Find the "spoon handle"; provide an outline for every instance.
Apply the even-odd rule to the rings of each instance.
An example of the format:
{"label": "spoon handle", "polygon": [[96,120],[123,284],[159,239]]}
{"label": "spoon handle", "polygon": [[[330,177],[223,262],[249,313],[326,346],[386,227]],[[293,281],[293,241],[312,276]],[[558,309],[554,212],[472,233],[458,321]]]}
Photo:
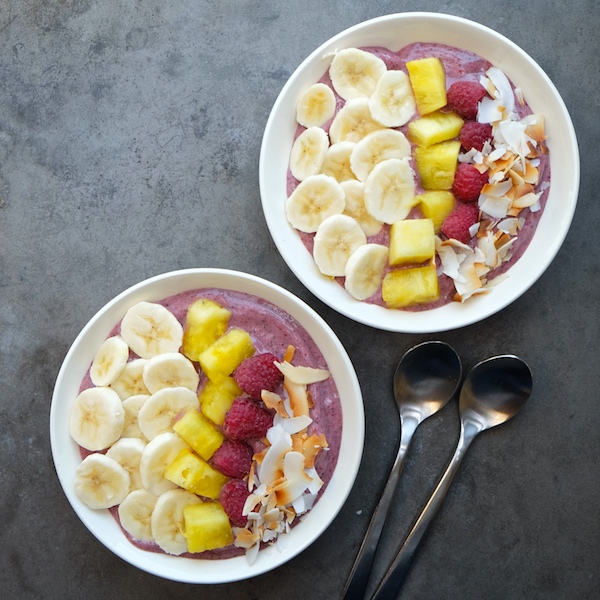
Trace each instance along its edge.
{"label": "spoon handle", "polygon": [[423,510],[376,590],[370,600],[395,600],[408,572],[417,549],[427,529],[437,513],[443,501],[467,449],[481,428],[471,424],[466,425],[462,424],[460,438],[454,454],[446,470]]}
{"label": "spoon handle", "polygon": [[383,492],[371,520],[366,534],[347,580],[341,596],[342,600],[363,600],[373,564],[376,551],[384,524],[404,465],[404,458],[413,435],[420,421],[414,418],[405,417],[402,422],[401,438],[400,447]]}

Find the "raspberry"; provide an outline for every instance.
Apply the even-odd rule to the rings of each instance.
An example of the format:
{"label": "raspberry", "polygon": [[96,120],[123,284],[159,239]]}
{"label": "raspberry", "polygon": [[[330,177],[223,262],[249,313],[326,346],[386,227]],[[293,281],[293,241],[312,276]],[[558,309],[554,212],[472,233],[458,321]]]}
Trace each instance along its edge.
{"label": "raspberry", "polygon": [[459,81],[452,84],[447,91],[447,102],[450,109],[460,116],[466,119],[475,119],[477,115],[479,101],[486,95],[486,90],[480,83],[472,81]]}
{"label": "raspberry", "polygon": [[262,390],[274,391],[282,377],[281,373],[273,362],[278,360],[273,354],[265,353],[254,356],[243,361],[236,370],[234,374],[234,378],[242,391],[252,398],[260,400]]}
{"label": "raspberry", "polygon": [[236,440],[245,440],[263,438],[273,422],[273,416],[252,399],[245,397],[240,397],[235,399],[230,409],[227,413],[223,425],[223,431],[226,437]]}
{"label": "raspberry", "polygon": [[219,500],[233,525],[242,527],[246,525],[247,521],[247,517],[242,514],[243,508],[247,498],[250,494],[247,483],[239,479],[232,479],[225,484],[221,490]]}
{"label": "raspberry", "polygon": [[492,127],[490,124],[475,122],[477,121],[466,121],[462,127],[459,135],[459,139],[464,150],[468,151],[474,148],[479,151],[482,150],[485,142],[491,140],[492,134]]}
{"label": "raspberry", "polygon": [[463,243],[468,243],[471,238],[469,228],[478,221],[479,211],[477,207],[473,204],[458,204],[450,214],[444,221],[441,227],[442,233],[448,237],[455,239]]}
{"label": "raspberry", "polygon": [[213,455],[210,462],[212,466],[228,477],[243,479],[250,471],[253,454],[252,448],[245,442],[236,440],[226,439]]}
{"label": "raspberry", "polygon": [[488,181],[488,172],[481,173],[471,163],[459,163],[455,175],[452,190],[456,198],[463,202],[473,202],[477,200],[483,187]]}

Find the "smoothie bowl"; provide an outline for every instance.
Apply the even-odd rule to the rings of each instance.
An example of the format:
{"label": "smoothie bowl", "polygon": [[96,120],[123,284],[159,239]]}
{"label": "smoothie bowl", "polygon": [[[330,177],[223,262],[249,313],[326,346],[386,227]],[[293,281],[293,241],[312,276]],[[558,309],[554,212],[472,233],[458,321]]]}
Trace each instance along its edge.
{"label": "smoothie bowl", "polygon": [[136,567],[164,578],[191,583],[218,583],[245,579],[279,567],[310,545],[331,523],[349,495],[361,460],[364,435],[362,397],[354,369],[341,343],[323,320],[299,299],[276,285],[248,274],[218,269],[192,269],[163,274],[137,284],[112,300],[91,319],[72,345],[59,372],[52,399],[50,419],[51,444],[56,471],[67,498],[86,527],[110,550]]}
{"label": "smoothie bowl", "polygon": [[524,293],[543,273],[560,248],[572,220],[579,186],[579,157],[573,126],[560,94],[539,66],[514,43],[484,26],[459,18],[433,13],[405,13],[373,19],[341,32],[313,52],[296,70],[279,95],[268,120],[261,149],[260,182],[263,209],[273,239],[289,267],[316,296],[346,316],[373,327],[401,332],[434,332],[466,326],[496,313]]}

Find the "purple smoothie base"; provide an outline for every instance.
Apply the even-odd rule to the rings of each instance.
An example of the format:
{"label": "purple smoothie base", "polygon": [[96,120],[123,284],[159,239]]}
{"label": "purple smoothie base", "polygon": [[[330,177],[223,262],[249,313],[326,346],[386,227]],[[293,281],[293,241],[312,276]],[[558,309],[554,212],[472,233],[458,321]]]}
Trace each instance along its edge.
{"label": "purple smoothie base", "polygon": [[[257,354],[269,352],[282,359],[287,348],[291,343],[296,349],[292,364],[327,369],[327,363],[317,345],[302,326],[290,315],[270,302],[244,292],[207,288],[184,292],[157,302],[170,310],[184,327],[188,307],[197,299],[202,298],[213,300],[231,312],[229,327],[238,327],[250,333]],[[338,459],[342,430],[342,410],[339,396],[333,377],[308,387],[315,405],[309,413],[313,421],[307,433],[324,434],[330,447],[320,452],[315,459],[315,467],[324,483],[319,492],[318,499],[323,494],[333,474]],[[245,549],[232,546],[199,553],[182,553],[181,557],[207,559],[224,559],[244,555]],[[124,534],[132,544],[146,551],[165,554],[156,543],[136,541],[121,527]],[[94,386],[87,371],[80,387],[80,391]],[[109,509],[119,526],[118,505]],[[195,362],[200,375],[199,391],[207,379]],[[119,335],[120,323],[111,330],[110,336]],[[80,449],[82,459],[92,453],[84,449]],[[299,523],[298,517],[292,526]]]}
{"label": "purple smoothie base", "polygon": [[[388,70],[401,70],[407,72],[406,63],[413,60],[430,57],[437,57],[442,61],[445,71],[447,88],[457,80],[476,81],[492,66],[490,62],[470,52],[457,48],[441,44],[423,43],[414,43],[403,48],[396,52],[378,46],[362,47],[361,49],[372,53],[383,60]],[[532,212],[527,208],[523,209],[519,215],[525,219],[525,223],[513,245],[511,258],[489,273],[487,277],[488,281],[504,273],[522,256],[533,237],[549,195],[549,184],[540,197],[540,211]],[[438,281],[440,295],[436,301],[405,307],[401,310],[415,312],[434,309],[445,305],[451,302],[456,292],[453,280],[445,274],[439,274]],[[537,188],[544,183],[550,183],[550,166],[547,153],[540,156],[540,176]],[[389,246],[389,225],[384,224],[381,231],[375,236],[368,237],[367,242]],[[346,102],[334,91],[328,72],[318,81],[329,86],[334,92],[336,100],[336,115]],[[314,234],[298,232],[304,245],[312,257]],[[363,302],[386,307],[381,292],[381,285],[377,292]],[[515,110],[521,118],[533,112],[528,106],[515,100]],[[416,175],[416,196],[426,191],[421,187],[418,172],[411,152],[410,165]],[[299,183],[287,168],[287,194],[290,195]],[[406,218],[424,218],[421,210],[416,206]],[[294,141],[306,128],[299,125],[294,136]],[[406,135],[408,127],[408,123],[401,127],[395,128]],[[321,127],[328,133],[333,118]],[[336,276],[335,280],[343,287],[345,278]],[[384,274],[394,270],[388,264]],[[471,247],[475,246],[476,242],[473,238],[470,243]],[[436,256],[436,267],[440,265],[439,257]],[[416,113],[412,120],[420,116]]]}

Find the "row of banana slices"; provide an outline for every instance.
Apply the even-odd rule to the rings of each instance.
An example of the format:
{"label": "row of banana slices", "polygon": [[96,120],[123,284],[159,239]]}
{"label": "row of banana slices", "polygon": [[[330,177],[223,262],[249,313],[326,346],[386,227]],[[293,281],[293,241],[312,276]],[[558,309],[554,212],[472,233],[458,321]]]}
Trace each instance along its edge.
{"label": "row of banana slices", "polygon": [[[121,323],[120,335],[109,337],[96,352],[90,370],[90,377],[94,386],[82,391],[72,406],[69,425],[71,437],[90,453],[79,465],[75,474],[75,493],[82,502],[96,510],[117,506],[121,526],[137,541],[157,543],[166,553],[178,555],[187,551],[187,542],[182,533],[183,507],[201,501],[197,495],[179,488],[164,477],[165,470],[182,450],[190,447],[171,429],[175,417],[189,408],[199,408],[197,392],[199,376],[192,362],[177,351],[182,344],[183,328],[173,314],[161,304],[140,302],[129,309]],[[131,351],[141,357],[129,360]]]}
{"label": "row of banana slices", "polygon": [[[363,300],[373,295],[379,287],[387,263],[388,251],[386,246],[367,242],[367,238],[378,234],[384,225],[405,219],[413,207],[416,190],[414,173],[410,165],[411,145],[403,133],[393,128],[406,124],[416,112],[416,103],[408,76],[404,71],[388,70],[383,60],[371,53],[355,48],[335,52],[328,73],[335,91],[345,102],[338,112],[334,91],[322,82],[310,86],[298,101],[296,115],[298,123],[306,128],[294,141],[290,157],[290,172],[299,183],[286,201],[286,215],[291,225],[301,232],[315,234],[313,256],[320,273],[333,277],[345,277],[345,287],[354,298]],[[328,133],[323,128],[329,123]]]}

